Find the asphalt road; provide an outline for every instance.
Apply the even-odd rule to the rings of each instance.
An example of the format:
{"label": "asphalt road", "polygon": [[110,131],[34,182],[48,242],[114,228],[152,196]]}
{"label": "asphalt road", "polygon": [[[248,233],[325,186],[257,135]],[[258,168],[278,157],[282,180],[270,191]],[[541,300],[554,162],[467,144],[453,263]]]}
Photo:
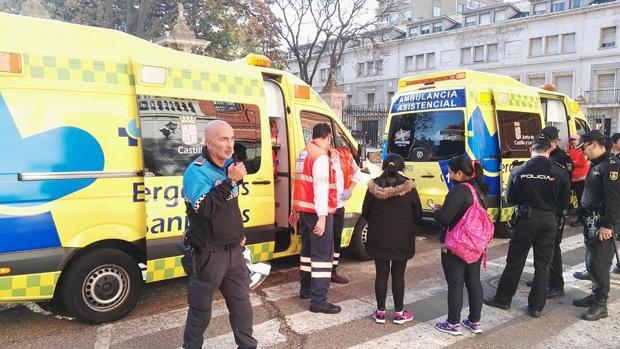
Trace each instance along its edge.
{"label": "asphalt road", "polygon": [[[596,322],[581,321],[578,315],[585,310],[571,305],[572,300],[589,294],[590,282],[575,280],[571,273],[584,269],[584,247],[580,232],[574,228],[567,227],[562,245],[566,285],[566,296],[549,300],[540,319],[530,318],[526,312],[528,288],[523,284],[533,276],[532,259],[528,259],[520,285],[510,310],[504,311],[484,306],[482,320],[484,334],[474,335],[464,330],[463,336],[452,336],[437,332],[433,326],[435,322],[445,320],[447,312],[447,289],[439,258],[440,254],[436,231],[428,227],[418,234],[416,255],[408,264],[406,275],[405,308],[415,313],[415,320],[403,325],[391,324],[391,313],[384,325],[375,324],[369,316],[375,308],[374,287],[374,263],[343,258],[339,270],[352,280],[348,285],[333,285],[329,294],[331,301],[342,306],[343,311],[336,315],[308,313],[308,300],[299,300],[297,257],[273,261],[273,273],[251,296],[254,313],[254,333],[261,348],[531,348],[620,348],[620,276],[612,274],[612,289],[609,306],[609,318]],[[148,285],[139,304],[129,316],[117,322],[95,326],[82,324],[61,313],[51,313],[33,303],[14,305],[0,305],[0,348],[96,348],[180,348],[186,312],[186,298],[187,278]],[[219,294],[214,302],[214,316],[206,335],[205,348],[235,348],[224,302]],[[493,294],[504,265],[509,240],[499,239],[492,242],[487,268],[482,271],[484,294]],[[462,317],[467,316],[467,299],[466,295]],[[388,311],[392,305],[391,297],[388,297]]]}

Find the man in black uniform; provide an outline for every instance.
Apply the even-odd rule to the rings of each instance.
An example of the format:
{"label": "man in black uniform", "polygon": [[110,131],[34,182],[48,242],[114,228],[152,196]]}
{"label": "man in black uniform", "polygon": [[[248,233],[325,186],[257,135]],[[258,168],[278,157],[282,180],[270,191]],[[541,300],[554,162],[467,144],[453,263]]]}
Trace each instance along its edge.
{"label": "man in black uniform", "polygon": [[535,274],[533,283],[528,300],[528,312],[533,317],[539,317],[546,301],[546,293],[549,280],[549,266],[553,257],[554,243],[557,235],[556,214],[558,210],[563,209],[568,205],[570,192],[570,180],[567,172],[549,160],[551,141],[547,135],[541,133],[534,140],[532,147],[532,158],[522,165],[515,168],[510,175],[506,191],[506,199],[508,203],[516,205],[517,217],[514,234],[510,241],[505,268],[499,282],[495,296],[484,300],[485,304],[502,309],[509,309],[513,297],[516,291],[530,247],[533,245]]}
{"label": "man in black uniform", "polygon": [[608,153],[607,142],[604,135],[595,129],[583,135],[581,146],[587,159],[591,161],[591,166],[585,181],[584,191],[581,201],[581,216],[584,221],[584,235],[586,247],[586,267],[592,281],[592,294],[584,298],[573,301],[574,306],[589,307],[588,311],[582,315],[583,319],[592,321],[607,317],[607,301],[610,288],[610,276],[609,271],[613,260],[614,252],[613,238],[615,229],[620,226],[620,181],[619,177],[620,167],[620,162],[618,158]]}
{"label": "man in black uniform", "polygon": [[[554,252],[552,261],[550,266],[549,283],[547,291],[547,298],[565,295],[564,286],[562,259],[562,254],[560,246],[563,236],[564,225],[566,213],[566,208],[558,211],[556,216],[557,228],[557,234],[554,246]],[[565,169],[568,173],[570,178],[574,168],[574,163],[570,156],[562,149],[558,146],[560,141],[559,134],[559,130],[553,126],[544,127],[541,132],[546,135],[551,139],[551,146],[549,158],[551,161]]]}
{"label": "man in black uniform", "polygon": [[219,289],[226,301],[230,314],[230,320],[236,344],[240,349],[256,348],[257,342],[252,336],[253,311],[249,296],[250,274],[242,253],[245,240],[242,219],[238,203],[239,190],[238,185],[246,173],[245,164],[232,161],[234,150],[234,133],[232,127],[223,120],[210,121],[205,128],[205,151],[187,169],[183,178],[183,194],[186,204],[189,227],[186,233],[186,243],[189,251],[183,259],[183,266],[190,278],[188,293],[189,309],[183,339],[185,349],[193,349],[202,348],[204,335],[211,318],[213,293]]}

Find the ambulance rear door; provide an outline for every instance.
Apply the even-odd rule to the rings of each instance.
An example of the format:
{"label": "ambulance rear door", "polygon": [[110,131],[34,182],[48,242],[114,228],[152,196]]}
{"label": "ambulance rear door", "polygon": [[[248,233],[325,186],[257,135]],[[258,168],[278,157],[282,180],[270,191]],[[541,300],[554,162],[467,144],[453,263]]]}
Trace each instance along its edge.
{"label": "ambulance rear door", "polygon": [[[510,171],[517,165],[526,161],[530,158],[530,148],[536,135],[540,132],[544,124],[543,113],[538,93],[533,90],[523,89],[493,88],[493,99],[497,123],[499,145],[501,157],[501,183],[502,193],[505,192]],[[505,197],[502,197],[498,221],[504,222],[509,220],[513,209],[505,201]]]}
{"label": "ambulance rear door", "polygon": [[[245,164],[248,174],[239,185],[238,196],[248,246],[252,251],[253,259],[271,259],[275,239],[274,222],[274,200],[272,158],[262,76],[258,70],[241,64],[224,63],[216,60],[211,64],[195,64],[195,60],[208,58],[185,56],[177,62],[172,63],[150,59],[134,63],[137,100],[139,107],[139,125],[142,143],[144,167],[144,182],[134,184],[134,199],[146,201],[147,249],[147,282],[156,281],[184,275],[180,262],[180,252],[178,245],[189,223],[186,216],[186,207],[182,193],[182,177],[187,167],[202,153],[205,142],[205,128],[209,121],[218,119],[226,121],[233,127],[235,135],[234,157]],[[181,64],[200,68],[179,68]]]}

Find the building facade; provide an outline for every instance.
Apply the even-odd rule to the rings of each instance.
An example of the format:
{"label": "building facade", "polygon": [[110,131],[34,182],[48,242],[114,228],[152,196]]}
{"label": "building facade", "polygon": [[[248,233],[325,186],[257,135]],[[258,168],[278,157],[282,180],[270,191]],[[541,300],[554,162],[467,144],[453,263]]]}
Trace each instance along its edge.
{"label": "building facade", "polygon": [[[578,100],[593,126],[603,128],[606,133],[620,132],[620,48],[618,44],[618,28],[620,24],[620,1],[599,3],[583,0],[532,0],[528,2],[495,4],[473,9],[466,9],[457,15],[433,17],[407,23],[394,29],[395,39],[384,41],[380,45],[349,48],[338,68],[337,80],[346,92],[345,105],[365,106],[370,108],[389,104],[396,91],[399,79],[408,76],[449,69],[470,69],[508,75],[533,87],[549,83],[556,85],[558,90]],[[327,62],[321,68],[325,73],[316,75],[312,85],[319,91],[324,86],[328,69]],[[294,73],[296,66],[293,62],[290,66]]]}

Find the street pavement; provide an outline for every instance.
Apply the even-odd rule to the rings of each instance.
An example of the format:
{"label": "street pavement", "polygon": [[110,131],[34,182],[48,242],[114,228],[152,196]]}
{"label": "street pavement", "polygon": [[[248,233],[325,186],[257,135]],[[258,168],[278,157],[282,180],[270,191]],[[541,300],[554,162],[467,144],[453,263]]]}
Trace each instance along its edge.
{"label": "street pavement", "polygon": [[[534,319],[526,314],[528,288],[524,284],[533,277],[533,261],[531,252],[510,310],[506,311],[484,306],[482,317],[483,334],[474,335],[463,329],[463,336],[452,336],[435,331],[433,325],[447,318],[447,288],[440,262],[440,254],[436,228],[430,227],[419,228],[415,257],[409,261],[406,274],[405,308],[415,313],[415,319],[403,325],[391,323],[392,297],[388,297],[388,321],[382,325],[374,323],[370,315],[376,307],[374,292],[374,265],[372,261],[363,262],[344,257],[338,270],[352,280],[348,285],[332,285],[329,295],[331,301],[342,306],[342,313],[335,315],[316,314],[308,311],[308,301],[299,298],[297,257],[273,261],[273,272],[263,284],[251,294],[254,313],[254,334],[261,348],[468,348],[620,348],[620,276],[612,273],[612,290],[608,308],[609,318],[596,322],[583,321],[578,317],[585,309],[572,306],[572,300],[588,295],[591,282],[573,279],[572,272],[585,270],[583,240],[579,230],[567,226],[562,246],[566,296],[549,300],[540,318]],[[49,312],[50,307],[33,303],[14,305],[0,305],[0,348],[93,348],[97,349],[144,348],[180,348],[187,309],[186,302],[187,279],[183,278],[147,286],[139,304],[129,316],[114,323],[98,325],[81,324],[60,311]],[[226,306],[219,294],[213,304],[213,317],[207,333],[204,348],[235,348]],[[505,261],[509,240],[496,238],[490,246],[487,267],[481,271],[485,295],[493,295]],[[462,317],[467,317],[467,298],[465,294]]]}

